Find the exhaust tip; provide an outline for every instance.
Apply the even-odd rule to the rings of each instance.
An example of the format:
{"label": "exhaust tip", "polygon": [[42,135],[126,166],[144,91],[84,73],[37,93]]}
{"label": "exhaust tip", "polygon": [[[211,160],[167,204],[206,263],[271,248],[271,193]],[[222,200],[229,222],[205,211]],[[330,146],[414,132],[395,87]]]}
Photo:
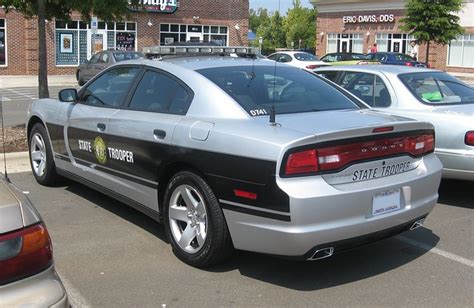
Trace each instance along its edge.
{"label": "exhaust tip", "polygon": [[410,228],[410,230],[414,230],[420,227],[422,227],[422,226],[424,222],[425,218],[421,218],[423,219],[420,219],[414,222]]}
{"label": "exhaust tip", "polygon": [[319,249],[315,251],[313,255],[309,258],[306,260],[310,261],[314,261],[323,259],[331,257],[334,253],[334,247],[324,247],[326,248]]}

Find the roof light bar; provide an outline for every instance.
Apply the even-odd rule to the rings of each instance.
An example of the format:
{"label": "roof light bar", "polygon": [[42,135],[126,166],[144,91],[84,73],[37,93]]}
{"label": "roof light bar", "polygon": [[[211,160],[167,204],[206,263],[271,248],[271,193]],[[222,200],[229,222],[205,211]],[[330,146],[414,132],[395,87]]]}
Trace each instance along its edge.
{"label": "roof light bar", "polygon": [[216,54],[220,55],[225,54],[252,55],[256,55],[258,52],[257,48],[253,47],[237,46],[233,47],[207,46],[178,46],[174,47],[166,46],[154,46],[143,48],[143,52],[148,55],[158,56],[171,55],[198,54]]}

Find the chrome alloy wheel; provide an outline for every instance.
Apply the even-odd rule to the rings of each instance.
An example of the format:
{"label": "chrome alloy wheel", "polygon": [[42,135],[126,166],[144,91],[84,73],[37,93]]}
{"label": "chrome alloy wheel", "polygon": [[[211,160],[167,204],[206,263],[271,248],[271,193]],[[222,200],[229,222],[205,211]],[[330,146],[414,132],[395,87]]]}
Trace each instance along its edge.
{"label": "chrome alloy wheel", "polygon": [[30,157],[32,166],[35,173],[39,178],[44,175],[46,167],[46,149],[44,140],[39,133],[35,133],[31,139],[30,150]]}
{"label": "chrome alloy wheel", "polygon": [[180,185],[174,190],[169,203],[169,218],[170,228],[173,238],[183,251],[190,253],[197,253],[203,246],[206,239],[208,222],[206,208],[203,197],[201,195],[196,189],[189,185]]}

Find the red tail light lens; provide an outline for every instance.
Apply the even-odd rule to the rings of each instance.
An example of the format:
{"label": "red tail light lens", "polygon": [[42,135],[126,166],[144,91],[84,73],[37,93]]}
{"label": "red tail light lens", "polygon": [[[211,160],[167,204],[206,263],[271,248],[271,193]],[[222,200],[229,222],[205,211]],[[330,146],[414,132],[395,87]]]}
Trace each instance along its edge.
{"label": "red tail light lens", "polygon": [[52,246],[47,229],[41,223],[27,228],[0,236],[0,286],[38,273],[49,267],[52,263]]}
{"label": "red tail light lens", "polygon": [[307,65],[306,68],[309,69],[315,69],[319,67],[318,65]]}
{"label": "red tail light lens", "polygon": [[465,144],[470,146],[474,146],[474,131],[468,131],[465,136]]}
{"label": "red tail light lens", "polygon": [[285,174],[288,175],[303,174],[316,172],[319,170],[318,165],[317,151],[314,149],[309,149],[311,150],[306,150],[298,152],[293,153],[289,155],[286,163]]}
{"label": "red tail light lens", "polygon": [[406,62],[405,65],[408,66],[413,66],[412,62]]}
{"label": "red tail light lens", "polygon": [[396,137],[330,146],[320,147],[322,148],[301,151],[289,154],[286,163],[285,171],[283,176],[303,175],[308,173],[325,172],[340,170],[354,162],[367,160],[402,154],[407,154],[414,157],[419,157],[434,151],[435,143],[435,139],[434,134],[423,134],[421,135]]}

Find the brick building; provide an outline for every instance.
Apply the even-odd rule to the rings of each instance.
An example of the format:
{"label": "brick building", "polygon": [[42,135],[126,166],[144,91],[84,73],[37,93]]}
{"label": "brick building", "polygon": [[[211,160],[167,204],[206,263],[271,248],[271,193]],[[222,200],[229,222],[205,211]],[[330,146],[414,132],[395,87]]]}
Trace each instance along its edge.
{"label": "brick building", "polygon": [[[141,51],[143,47],[158,45],[174,42],[191,41],[212,41],[225,46],[240,45],[247,45],[249,0],[167,0],[167,5],[162,7],[158,4],[152,4],[146,5],[146,11],[138,12],[132,11],[128,20],[121,22],[111,22],[107,23],[98,21],[97,30],[91,29],[91,25],[81,21],[80,15],[73,13],[71,22],[66,23],[60,20],[47,21],[48,74],[74,74],[78,65],[90,58],[92,54],[100,50],[113,49],[135,50]],[[0,75],[20,75],[37,74],[38,60],[37,19],[26,20],[19,12],[11,11],[7,13],[0,7]],[[143,1],[147,3],[159,3],[159,1]]]}
{"label": "brick building", "polygon": [[[316,38],[317,45],[316,50],[317,55],[322,56],[331,52],[352,52],[367,53],[373,44],[377,43],[378,51],[389,51],[410,54],[411,49],[410,42],[415,38],[400,30],[400,19],[404,17],[404,9],[405,1],[399,0],[378,1],[374,0],[309,0],[318,10]],[[435,68],[457,73],[474,73],[474,0],[467,0],[460,15],[461,23],[465,30],[465,34],[459,37],[446,46],[430,44],[430,64]],[[426,46],[421,45],[419,49],[419,60],[425,61]]]}

